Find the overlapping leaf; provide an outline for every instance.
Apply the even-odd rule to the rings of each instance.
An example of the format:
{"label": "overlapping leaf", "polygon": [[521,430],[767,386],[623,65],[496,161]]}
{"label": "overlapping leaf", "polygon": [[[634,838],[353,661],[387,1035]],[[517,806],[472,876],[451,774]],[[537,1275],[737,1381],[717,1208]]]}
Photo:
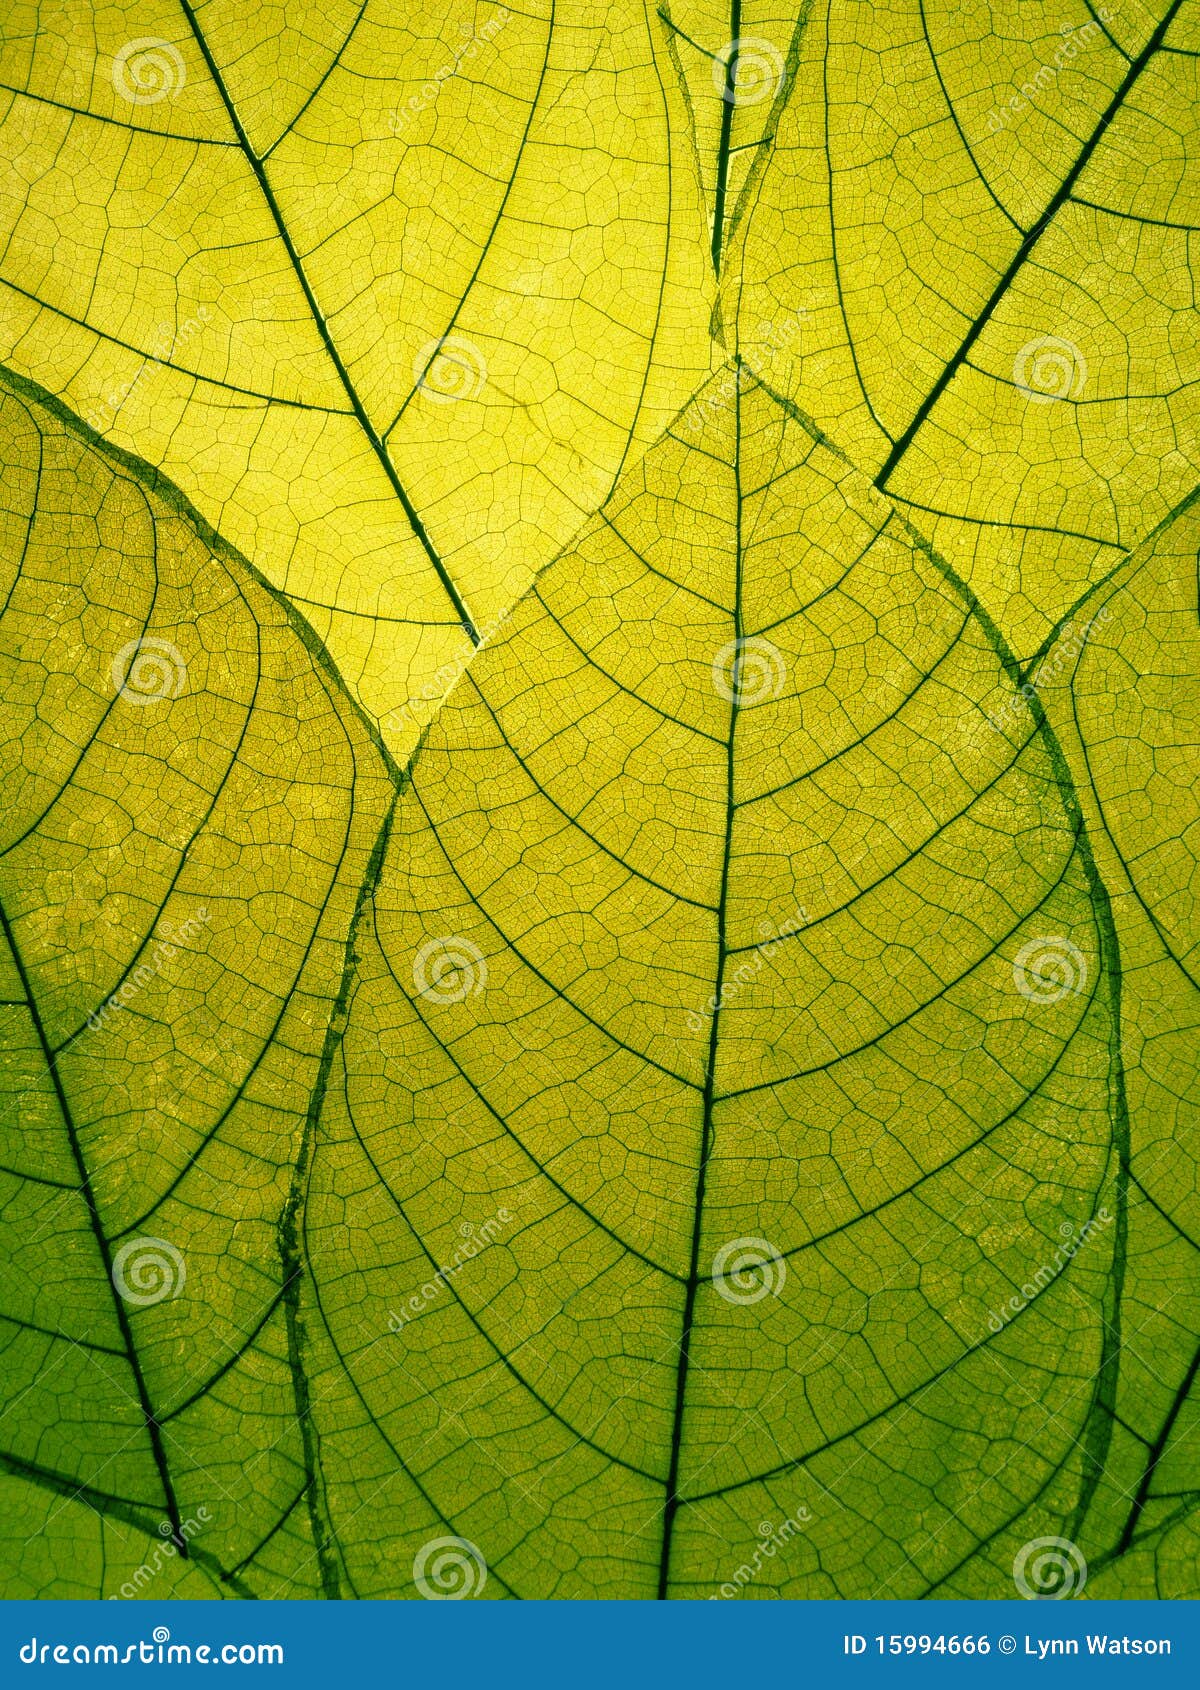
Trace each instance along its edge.
{"label": "overlapping leaf", "polygon": [[0,144],[14,165],[0,199],[1,354],[171,477],[217,528],[295,600],[327,642],[349,684],[399,749],[411,749],[421,717],[469,657],[464,621],[484,632],[606,494],[620,465],[654,438],[708,369],[708,254],[691,238],[702,214],[677,94],[654,55],[661,31],[637,9],[557,3],[524,10],[457,3],[416,14],[373,0],[291,11],[281,33],[277,10],[165,2],[108,7],[56,23],[29,7],[29,27],[8,32],[0,56]]}
{"label": "overlapping leaf", "polygon": [[185,1588],[254,1593],[281,1563],[291,1567],[310,1541],[310,1458],[298,1389],[293,1180],[334,1005],[341,992],[350,919],[391,791],[381,758],[312,638],[256,578],[168,497],[11,382],[2,392],[3,700],[5,818],[1,860],[4,1265],[0,1322],[4,1357],[0,1444],[11,1594],[114,1594],[157,1548],[195,1544]]}
{"label": "overlapping leaf", "polygon": [[[0,1469],[6,1594],[427,1596],[432,1555],[487,1597],[1007,1596],[1030,1539],[1059,1539],[1091,1595],[1194,1595],[1197,1496],[1196,935],[1196,318],[1191,277],[1196,9],[1182,0],[1061,8],[707,6],[389,9],[371,0],[261,12],[181,4],[14,13],[0,50],[0,321],[15,375],[0,388],[6,835],[0,850],[5,1116]],[[393,806],[399,749],[452,686]],[[735,357],[709,381],[711,327]]]}
{"label": "overlapping leaf", "polygon": [[[801,1537],[760,1575],[757,1595],[1007,1594],[1014,1547],[1086,1513],[1109,1424],[1101,1413],[1121,1197],[1110,1117],[1112,998],[1086,853],[1052,755],[971,604],[863,481],[744,374],[706,390],[524,604],[443,709],[418,761],[357,944],[359,968],[308,1184],[304,1224],[314,1398],[330,1531],[329,1577],[357,1596],[404,1595],[413,1554],[437,1532],[463,1535],[485,1554],[495,1594],[708,1596],[749,1556],[760,1524],[811,1513]],[[1030,1274],[1090,1221],[1098,1235],[1012,1315],[994,1319]],[[759,1281],[734,1272],[746,1251],[766,1262]]]}
{"label": "overlapping leaf", "polygon": [[[774,140],[738,243],[737,312],[741,351],[833,435],[890,496],[904,500],[996,617],[1018,653],[1028,656],[1081,594],[1166,516],[1200,478],[1195,404],[1200,352],[1192,275],[1197,206],[1195,8],[1185,4],[967,6],[910,0],[885,7],[814,6],[807,16]],[[781,339],[778,325],[804,310],[804,334]]]}
{"label": "overlapping leaf", "polygon": [[1200,645],[1196,609],[1197,506],[1191,502],[1081,609],[1033,674],[1070,760],[1111,901],[1113,935],[1119,946],[1123,1089],[1127,1097],[1130,1186],[1128,1258],[1120,1317],[1121,1363],[1112,1441],[1096,1509],[1111,1547],[1097,1566],[1096,1594],[1188,1597],[1195,1589],[1198,1471],[1200,1287],[1196,1253],[1200,1241],[1197,1037],[1200,1015],[1196,889],[1197,831],[1196,766],[1200,729]]}
{"label": "overlapping leaf", "polygon": [[789,94],[791,65],[809,12],[806,4],[794,12],[760,4],[728,6],[684,3],[659,7],[673,65],[685,95],[709,219],[710,251],[719,274],[728,241],[752,198]]}

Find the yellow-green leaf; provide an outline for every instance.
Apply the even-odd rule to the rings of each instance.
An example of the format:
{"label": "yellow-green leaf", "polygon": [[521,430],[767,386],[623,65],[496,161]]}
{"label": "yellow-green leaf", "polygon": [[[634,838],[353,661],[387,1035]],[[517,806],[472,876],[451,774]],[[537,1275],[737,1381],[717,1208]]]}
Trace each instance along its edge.
{"label": "yellow-green leaf", "polygon": [[[740,352],[823,426],[890,497],[902,500],[995,616],[1017,651],[1027,657],[1076,600],[1163,519],[1200,478],[1200,445],[1195,424],[1200,348],[1191,273],[1197,199],[1195,9],[1181,3],[1030,4],[1007,8],[910,0],[894,6],[813,7],[802,32],[787,99],[732,269]],[[778,326],[805,311],[802,336],[783,341]]]}
{"label": "yellow-green leaf", "polygon": [[0,656],[6,832],[0,850],[2,1592],[13,1596],[707,1598],[1195,1594],[1197,1378],[1197,619],[1194,4],[829,7],[448,4],[435,16],[364,0],[247,9],[216,0],[46,10],[18,0],[0,52]]}
{"label": "yellow-green leaf", "polygon": [[168,474],[217,528],[295,601],[327,643],[350,687],[401,751],[472,650],[463,623],[484,634],[610,489],[619,467],[655,437],[709,368],[710,273],[698,189],[657,20],[629,7],[448,5],[419,20],[377,0],[343,1],[308,12],[262,8],[162,3],[78,8],[64,29],[11,29],[0,52],[0,145],[14,164],[0,200],[0,357],[64,398],[100,430]]}
{"label": "yellow-green leaf", "polygon": [[780,16],[771,7],[756,4],[731,8],[704,0],[681,0],[673,6],[666,2],[659,8],[671,57],[686,100],[708,212],[714,269],[719,272],[728,240],[737,228],[742,211],[750,204],[789,95],[797,46],[808,16],[809,4],[800,5],[797,16]]}
{"label": "yellow-green leaf", "polygon": [[310,631],[164,487],[97,446],[20,382],[0,392],[3,736],[4,830],[0,850],[0,1060],[3,1076],[3,1445],[12,1595],[42,1569],[42,1595],[113,1595],[162,1544],[190,1545],[208,1579],[187,1578],[179,1592],[258,1594],[274,1568],[302,1563],[311,1542],[311,1457],[304,1420],[297,1305],[296,1186],[332,1015],[343,986],[349,925],[391,792],[383,761]]}
{"label": "yellow-green leaf", "polygon": [[1196,1467],[1200,1310],[1197,1270],[1200,1076],[1197,1071],[1200,983],[1197,964],[1196,856],[1200,821],[1195,790],[1200,718],[1200,639],[1196,611],[1196,557],[1200,539],[1197,505],[1190,500],[1174,519],[1077,612],[1029,676],[1062,736],[1111,901],[1113,935],[1118,948],[1124,1136],[1128,1144],[1129,1188],[1127,1262],[1120,1312],[1121,1363],[1114,1400],[1113,1437],[1097,1500],[1111,1548],[1095,1562],[1094,1592],[1102,1596],[1187,1597],[1194,1591],[1196,1558]]}
{"label": "yellow-green leaf", "polygon": [[768,1530],[791,1540],[757,1575],[754,1595],[1010,1595],[1012,1555],[1026,1540],[1085,1519],[1110,1423],[1102,1409],[1121,1196],[1109,1103],[1112,994],[1088,856],[1054,743],[1039,731],[988,631],[961,590],[868,486],[743,371],[706,389],[522,605],[438,715],[398,808],[379,884],[362,920],[347,1029],[328,1089],[305,1202],[306,1316],[329,1530],[328,1581],[357,1596],[416,1595],[408,1572],[427,1539],[462,1536],[487,1560],[486,1596],[719,1595]]}

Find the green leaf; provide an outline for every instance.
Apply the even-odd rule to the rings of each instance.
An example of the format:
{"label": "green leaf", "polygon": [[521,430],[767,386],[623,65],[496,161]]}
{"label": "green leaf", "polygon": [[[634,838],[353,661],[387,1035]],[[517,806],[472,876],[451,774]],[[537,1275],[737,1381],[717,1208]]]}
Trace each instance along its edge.
{"label": "green leaf", "polygon": [[61,396],[102,431],[170,476],[213,524],[299,606],[327,643],[348,683],[399,752],[410,751],[422,721],[471,655],[463,623],[484,634],[610,490],[618,469],[654,439],[710,367],[711,264],[699,241],[700,202],[658,22],[635,9],[561,3],[520,10],[453,0],[420,24],[384,5],[344,0],[307,14],[184,3],[180,6],[84,8],[68,31],[12,31],[0,52],[0,146],[18,165],[0,207],[0,357]]}
{"label": "green leaf", "polygon": [[327,1034],[343,983],[349,925],[391,792],[383,759],[343,694],[313,634],[163,486],[96,444],[19,381],[2,388],[3,675],[5,823],[0,855],[0,1052],[4,1093],[2,1171],[6,1264],[0,1286],[5,1381],[0,1466],[6,1472],[13,1592],[111,1595],[162,1543],[188,1544],[187,1521],[203,1527],[182,1593],[222,1575],[228,1593],[254,1593],[273,1568],[308,1552],[312,1454],[304,1422],[293,1210]]}
{"label": "green leaf", "polygon": [[1200,710],[1195,678],[1200,669],[1195,563],[1200,537],[1197,504],[1192,499],[1075,614],[1031,674],[1055,724],[1074,772],[1111,903],[1111,927],[1120,952],[1121,1052],[1130,1194],[1125,1289],[1120,1311],[1121,1351],[1112,1443],[1096,1507],[1110,1548],[1095,1562],[1095,1594],[1188,1597],[1195,1589],[1197,1497],[1194,1439],[1197,1428],[1200,1308],[1196,1265],[1200,1139],[1197,1033],[1200,1017],[1195,863],[1200,822],[1194,779]]}
{"label": "green leaf", "polygon": [[1088,855],[1057,748],[1036,723],[970,599],[857,474],[743,371],[716,378],[513,616],[439,714],[399,805],[379,883],[359,930],[359,966],[306,1191],[306,1297],[333,1576],[356,1596],[412,1594],[404,1575],[424,1540],[449,1532],[486,1557],[489,1596],[709,1596],[731,1581],[766,1531],[808,1512],[802,1531],[757,1575],[755,1595],[1009,1595],[1016,1549],[1085,1517],[1111,1424],[1103,1408],[1121,1193],[1110,1112],[1112,995]]}
{"label": "green leaf", "polygon": [[[1196,15],[1178,0],[1156,6],[1034,3],[1000,11],[935,3],[814,10],[804,26],[770,153],[729,265],[740,353],[824,427],[889,496],[902,502],[987,606],[1021,656],[1029,656],[1072,604],[1161,521],[1200,479],[1195,390],[1200,367],[1189,253],[1196,223]],[[803,334],[783,340],[779,328],[803,309]]]}
{"label": "green leaf", "polygon": [[0,1473],[0,1549],[5,1569],[5,1599],[60,1599],[140,1597],[194,1599],[250,1594],[249,1587],[236,1576],[224,1579],[204,1543],[203,1532],[213,1519],[207,1505],[199,1505],[197,1515],[180,1524],[179,1538],[171,1536],[170,1521],[160,1520],[157,1531],[150,1530],[144,1513],[126,1507],[107,1493],[84,1486],[78,1493],[49,1496],[41,1479],[24,1480],[7,1471]]}
{"label": "green leaf", "polygon": [[420,21],[371,0],[259,9],[183,3],[19,15],[0,45],[0,435],[0,630],[6,830],[0,849],[1,1589],[9,1596],[540,1598],[1189,1596],[1196,1594],[1197,1194],[1197,343],[1193,280],[1195,9],[1173,0],[1075,8],[656,6],[448,7]]}

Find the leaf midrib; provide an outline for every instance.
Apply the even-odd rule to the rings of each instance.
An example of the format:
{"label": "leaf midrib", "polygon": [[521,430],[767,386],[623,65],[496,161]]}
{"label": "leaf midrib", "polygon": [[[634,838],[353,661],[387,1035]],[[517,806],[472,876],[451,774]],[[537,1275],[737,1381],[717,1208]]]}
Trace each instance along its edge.
{"label": "leaf midrib", "polygon": [[83,1198],[112,1299],[112,1303],[164,1495],[165,1504],[173,1535],[181,1541],[180,1555],[186,1557],[187,1547],[181,1533],[182,1521],[164,1445],[124,1302],[113,1280],[113,1259],[100,1217],[88,1169],[68,1099],[54,1060],[31,982],[4,904],[0,899],[0,929],[7,944],[27,1002],[29,1015],[51,1077],[79,1182],[78,1190]]}
{"label": "leaf midrib", "polygon": [[1138,78],[1161,45],[1184,0],[1174,0],[1125,76],[1057,191],[1024,237],[977,318],[917,410],[909,425],[894,443],[873,483],[881,491],[934,407],[963,363],[1040,239],[1071,195],[1072,190]]}
{"label": "leaf midrib", "polygon": [[178,0],[233,127],[243,153],[254,174],[324,346],[358,422],[389,483],[473,646],[479,646],[480,638],[472,618],[398,474],[383,441],[371,421],[355,385],[333,339],[269,181],[264,163],[252,146],[207,41],[190,0]]}
{"label": "leaf midrib", "polygon": [[[669,1593],[674,1525],[681,1501],[678,1488],[692,1334],[697,1293],[702,1280],[699,1269],[704,1217],[707,1171],[713,1140],[713,1116],[716,1099],[716,1065],[725,968],[729,954],[727,923],[733,830],[738,816],[735,801],[735,747],[739,708],[740,645],[736,645],[731,673],[729,726],[726,744],[726,798],[721,870],[716,915],[717,966],[702,1098],[701,1133],[693,1211],[693,1225],[676,1375],[676,1384],[657,1591],[658,1599],[665,1600]],[[742,382],[737,380],[733,405],[734,443],[732,456],[735,502],[734,544],[735,566],[732,615],[735,643],[743,639],[743,496],[741,478]]]}

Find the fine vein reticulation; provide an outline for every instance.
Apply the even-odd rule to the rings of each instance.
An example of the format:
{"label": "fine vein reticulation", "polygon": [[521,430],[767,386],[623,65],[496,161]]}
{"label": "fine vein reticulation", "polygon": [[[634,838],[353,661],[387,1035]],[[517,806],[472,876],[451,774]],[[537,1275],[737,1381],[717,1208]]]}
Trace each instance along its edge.
{"label": "fine vein reticulation", "polygon": [[367,0],[236,14],[182,0],[149,23],[133,6],[40,15],[0,43],[0,446],[0,664],[6,807],[0,862],[2,1588],[7,1596],[348,1597],[625,1598],[1008,1597],[1047,1538],[1071,1582],[1100,1597],[1196,1595],[1200,1346],[1196,892],[1200,639],[1193,7],[709,4],[441,8],[432,21]]}
{"label": "fine vein reticulation", "polygon": [[[107,435],[164,470],[213,525],[291,596],[332,651],[349,686],[402,754],[474,645],[608,492],[623,463],[653,440],[710,367],[711,263],[690,238],[701,214],[678,92],[662,68],[659,19],[628,6],[588,7],[562,0],[516,9],[453,2],[419,25],[382,0],[358,0],[292,19],[282,36],[271,13],[226,20],[210,5],[182,4],[156,54],[170,97],[132,101],[139,60],[121,69],[122,44],[146,38],[146,19],[132,3],[96,16],[86,75],[69,26],[50,16],[0,46],[0,145],[19,167],[0,205],[0,358],[61,396]],[[218,435],[219,461],[198,444]]]}
{"label": "fine vein reticulation", "polygon": [[[725,405],[706,390],[515,615],[440,713],[399,805],[370,914],[305,1206],[323,1470],[341,1566],[355,1595],[384,1592],[391,1543],[449,1531],[481,1544],[493,1575],[518,1595],[698,1595],[719,1584],[733,1546],[804,1507],[814,1518],[771,1579],[778,1594],[873,1594],[888,1574],[892,1593],[981,1592],[1044,1509],[1074,1510],[1094,1487],[1093,1454],[1107,1435],[1106,1307],[1117,1229],[996,1336],[987,1319],[1048,1235],[1122,1207],[1120,1156],[1112,1130],[1113,1006],[1104,935],[1059,760],[1019,696],[1006,734],[987,727],[1013,683],[980,617],[868,486],[768,392],[748,383]],[[1047,929],[1076,946],[1088,988],[1046,1005],[1013,992],[1013,957]],[[715,1262],[731,1240],[771,1240],[771,1299],[726,1297]],[[464,1273],[422,1302],[422,1287],[465,1227],[478,1229],[503,1209],[513,1218]],[[450,927],[467,959],[460,989],[417,990],[412,958]],[[712,679],[731,641],[775,654],[765,697],[749,666],[727,700]],[[875,1502],[885,1470],[904,1471],[908,1504],[881,1518]],[[342,1275],[343,1236],[370,1241]],[[415,1293],[421,1312],[388,1329]],[[840,1558],[849,1519],[858,1549]]]}

